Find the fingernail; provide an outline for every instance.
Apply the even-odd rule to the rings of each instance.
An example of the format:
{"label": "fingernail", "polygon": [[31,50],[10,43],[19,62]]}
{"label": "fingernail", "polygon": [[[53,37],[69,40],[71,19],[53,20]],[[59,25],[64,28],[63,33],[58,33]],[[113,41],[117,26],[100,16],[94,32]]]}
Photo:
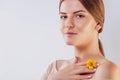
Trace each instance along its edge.
{"label": "fingernail", "polygon": [[96,68],[93,70],[96,71]]}
{"label": "fingernail", "polygon": [[99,64],[96,65],[99,66]]}
{"label": "fingernail", "polygon": [[89,74],[88,79],[93,77],[90,75]]}

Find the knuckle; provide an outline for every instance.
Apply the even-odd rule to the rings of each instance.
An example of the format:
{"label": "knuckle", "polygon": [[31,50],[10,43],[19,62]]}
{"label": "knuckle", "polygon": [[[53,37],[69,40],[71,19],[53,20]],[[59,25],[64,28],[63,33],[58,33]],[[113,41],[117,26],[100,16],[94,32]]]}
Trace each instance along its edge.
{"label": "knuckle", "polygon": [[76,68],[76,65],[72,65],[71,68],[74,69]]}

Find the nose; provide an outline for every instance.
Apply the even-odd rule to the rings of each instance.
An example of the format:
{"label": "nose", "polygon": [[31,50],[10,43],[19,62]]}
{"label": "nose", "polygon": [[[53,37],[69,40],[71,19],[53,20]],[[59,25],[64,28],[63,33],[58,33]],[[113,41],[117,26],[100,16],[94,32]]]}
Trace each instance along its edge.
{"label": "nose", "polygon": [[73,28],[74,26],[74,22],[72,18],[68,18],[65,22],[65,27],[68,28]]}

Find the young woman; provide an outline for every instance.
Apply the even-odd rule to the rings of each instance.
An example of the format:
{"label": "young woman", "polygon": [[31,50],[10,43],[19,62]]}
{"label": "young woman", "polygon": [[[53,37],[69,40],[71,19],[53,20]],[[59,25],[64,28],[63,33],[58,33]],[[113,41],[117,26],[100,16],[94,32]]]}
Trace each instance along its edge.
{"label": "young woman", "polygon": [[47,70],[43,76],[41,80],[120,80],[120,71],[118,67],[114,63],[110,61],[105,58],[101,43],[99,39],[99,33],[102,32],[104,21],[105,16],[104,9],[103,1],[101,0],[60,0],[59,10],[61,21],[61,31],[65,40],[66,44],[69,45],[73,46],[75,50],[74,57],[73,59],[67,60],[57,60],[51,64],[49,66]]}

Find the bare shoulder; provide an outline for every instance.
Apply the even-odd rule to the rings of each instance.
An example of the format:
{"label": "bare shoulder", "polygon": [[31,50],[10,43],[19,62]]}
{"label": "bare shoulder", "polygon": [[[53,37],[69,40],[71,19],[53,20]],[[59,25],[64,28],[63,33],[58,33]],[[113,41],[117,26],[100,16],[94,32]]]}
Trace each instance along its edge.
{"label": "bare shoulder", "polygon": [[116,64],[108,60],[104,60],[106,61],[102,64],[100,65],[99,66],[95,74],[96,79],[99,78],[101,79],[102,77],[102,80],[104,79],[111,80],[120,80],[120,70]]}
{"label": "bare shoulder", "polygon": [[47,79],[50,75],[52,73],[56,72],[56,70],[58,70],[64,66],[67,61],[68,63],[68,60],[56,60],[52,62],[47,66],[47,68],[42,75],[40,79],[41,80],[47,80]]}
{"label": "bare shoulder", "polygon": [[67,65],[68,65],[70,60],[56,60],[56,69],[59,70],[66,66]]}

